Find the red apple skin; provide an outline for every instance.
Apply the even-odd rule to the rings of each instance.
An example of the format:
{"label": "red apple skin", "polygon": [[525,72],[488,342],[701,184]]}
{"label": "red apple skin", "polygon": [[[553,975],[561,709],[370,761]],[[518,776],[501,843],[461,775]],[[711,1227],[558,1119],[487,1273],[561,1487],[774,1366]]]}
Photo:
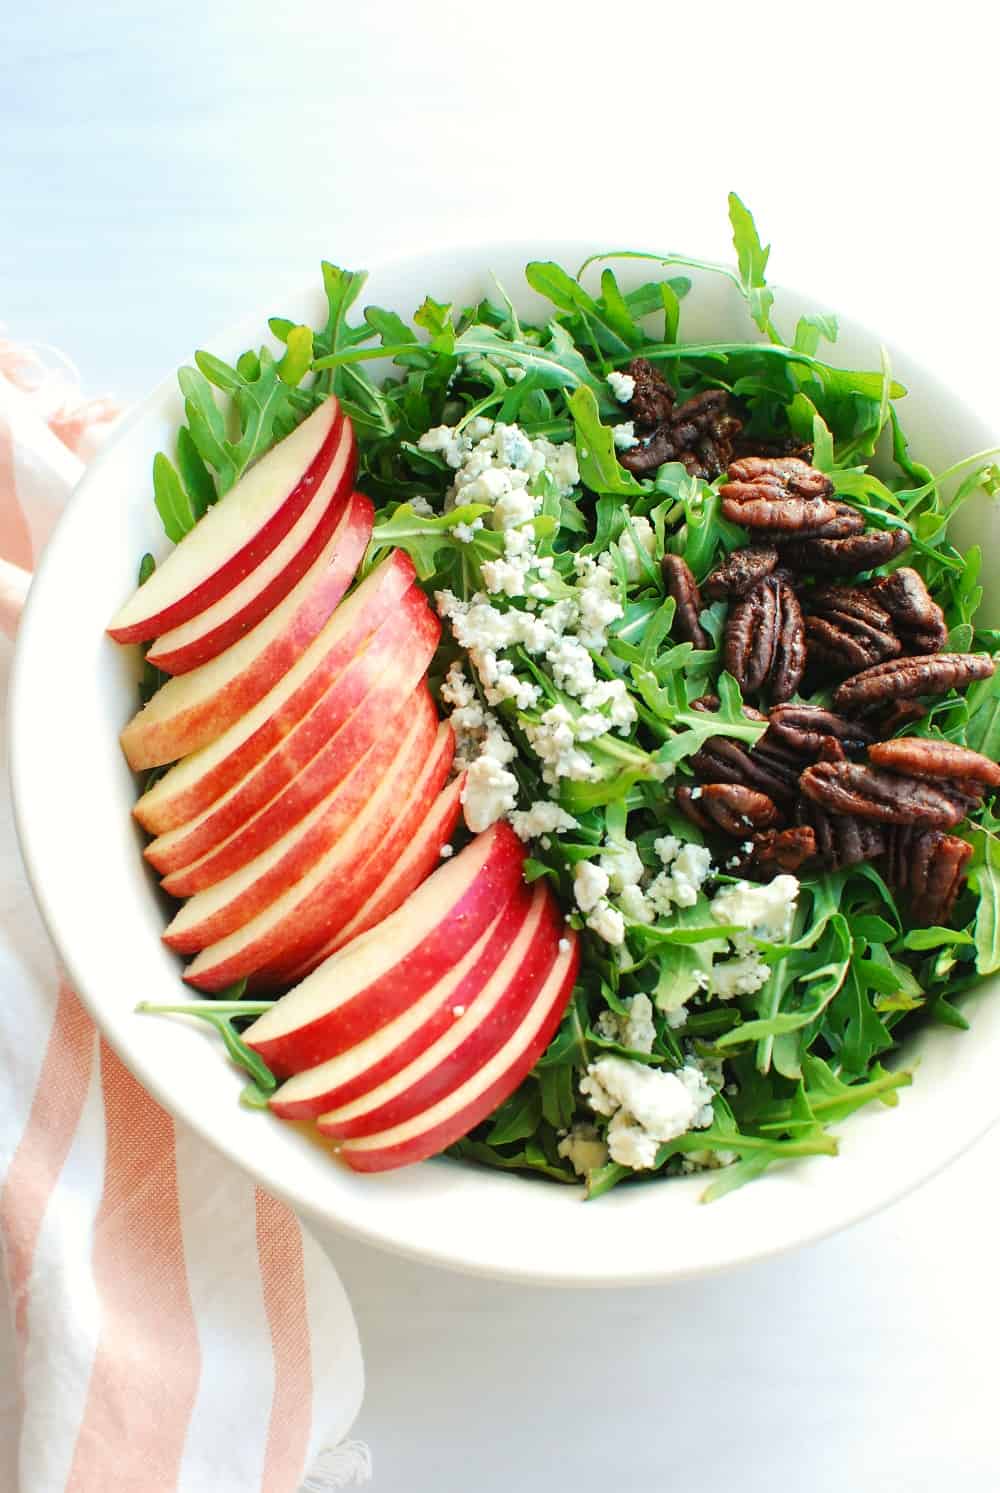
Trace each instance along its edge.
{"label": "red apple skin", "polygon": [[[273,1112],[283,1118],[297,1120],[313,1118],[360,1098],[390,1079],[415,1060],[440,1037],[454,1027],[453,1007],[459,1005],[470,1006],[506,955],[523,926],[531,904],[531,892],[523,885],[503,910],[490,931],[484,935],[488,940],[475,962],[454,987],[445,993],[418,1027],[394,1044],[391,1050],[347,1079],[338,1082],[336,1071],[331,1071],[322,1088],[308,1097],[296,1098],[279,1089],[269,1102]],[[305,1070],[306,1075],[317,1070]]]}
{"label": "red apple skin", "polygon": [[174,603],[130,626],[107,628],[109,635],[121,644],[146,641],[191,619],[239,584],[266,555],[279,544],[298,519],[326,475],[339,440],[339,427],[346,418],[333,395],[326,403],[333,403],[330,428],[311,464],[270,519],[244,546],[216,571]]}
{"label": "red apple skin", "polygon": [[167,778],[139,799],[132,812],[147,831],[158,836],[185,825],[246,777],[310,713],[369,638],[400,608],[405,606],[408,593],[414,589],[415,570],[409,556],[396,549],[340,607],[348,607],[363,588],[374,582],[369,591],[370,598],[346,632],[317,657],[316,665],[287,699],[249,736],[196,781],[168,796],[163,793]]}
{"label": "red apple skin", "polygon": [[416,1134],[407,1140],[366,1149],[357,1149],[363,1141],[345,1141],[339,1149],[340,1158],[354,1171],[369,1173],[388,1171],[426,1159],[443,1151],[485,1119],[516,1090],[541,1056],[557,1030],[572,993],[579,961],[578,943],[574,934],[566,933],[572,944],[572,951],[547,1006],[542,1022],[526,1048],[494,1082],[471,1102],[424,1132]]}
{"label": "red apple skin", "polygon": [[340,440],[325,477],[336,464],[341,469],[333,491],[325,501],[325,511],[306,541],[294,556],[275,577],[233,615],[217,626],[177,648],[169,647],[170,632],[162,632],[147,652],[148,661],[163,671],[174,675],[187,672],[214,657],[248,631],[282,601],[319,555],[341,517],[352,490],[357,467],[357,448],[352,424],[346,417],[339,425]]}
{"label": "red apple skin", "polygon": [[396,614],[390,618],[364,651],[356,654],[309,716],[238,787],[187,828],[152,842],[143,853],[164,874],[163,887],[172,897],[188,897],[233,873],[283,835],[352,770],[408,700],[425,673],[440,636],[440,625],[420,591],[414,588]]}
{"label": "red apple skin", "polygon": [[[184,973],[183,978],[198,989],[212,991],[223,989],[237,979],[253,976],[254,989],[275,989],[272,977],[260,974],[269,961],[280,960],[291,947],[299,958],[299,932],[304,923],[308,928],[310,941],[324,938],[325,908],[333,902],[347,905],[343,915],[349,917],[368,896],[379,879],[387,874],[386,847],[395,844],[394,832],[386,834],[381,846],[365,862],[367,880],[340,864],[274,924],[256,936],[238,940],[235,948],[209,946]],[[413,794],[401,805],[395,805],[397,827],[402,826],[409,838],[430,809],[448,773],[454,749],[452,728],[444,724],[427,762],[424,775]]]}
{"label": "red apple skin", "polygon": [[296,984],[334,952],[390,915],[440,864],[442,848],[451,840],[461,815],[461,793],[465,781],[464,774],[444,789],[435,805],[388,875],[349,922],[284,977],[289,985]]}
{"label": "red apple skin", "polygon": [[[537,929],[518,966],[512,973],[504,991],[488,1014],[475,1025],[476,995],[466,1008],[469,1030],[464,1040],[435,1067],[396,1096],[349,1119],[339,1118],[336,1110],[322,1115],[317,1124],[321,1132],[341,1140],[367,1136],[389,1129],[427,1111],[485,1065],[511,1037],[533,1005],[557,957],[559,940],[565,925],[553,895],[544,886],[536,893],[543,903]],[[483,995],[482,984],[477,995]]]}
{"label": "red apple skin", "polygon": [[[129,765],[136,770],[166,764],[208,745],[256,704],[293,664],[322,628],[349,587],[373,529],[374,508],[369,499],[354,493],[340,523],[313,568],[323,566],[288,625],[269,641],[242,670],[220,687],[161,719],[166,692],[198,680],[198,670],[172,679],[124,729],[120,740]],[[241,647],[253,637],[253,632],[232,647]],[[218,663],[218,658],[201,667],[212,670]],[[270,618],[264,618],[257,627],[267,628]],[[300,584],[305,585],[310,571]]]}
{"label": "red apple skin", "polygon": [[[425,683],[420,685],[398,713],[385,725],[369,751],[318,806],[318,817],[297,833],[281,853],[256,858],[245,874],[256,873],[250,883],[233,894],[230,901],[199,917],[200,899],[187,902],[162,936],[165,943],[179,953],[192,953],[224,938],[243,926],[303,877],[320,859],[332,852],[349,827],[359,821],[380,783],[390,776],[399,799],[408,796],[416,785],[438,729],[437,714]],[[378,845],[383,819],[375,818],[365,838],[365,846]],[[341,875],[350,874],[350,864],[341,867]],[[386,807],[385,819],[391,819],[391,804]]]}
{"label": "red apple skin", "polygon": [[[505,822],[486,832],[493,836],[489,854],[470,883],[456,887],[457,897],[433,925],[422,920],[408,934],[402,924],[401,939],[417,936],[416,944],[401,942],[400,956],[393,965],[341,1003],[296,1028],[270,1038],[262,1038],[253,1026],[245,1035],[245,1039],[279,1078],[310,1068],[355,1046],[365,1035],[398,1017],[468,950],[521,885],[525,850],[517,836]],[[434,882],[432,875],[419,891],[429,899]]]}

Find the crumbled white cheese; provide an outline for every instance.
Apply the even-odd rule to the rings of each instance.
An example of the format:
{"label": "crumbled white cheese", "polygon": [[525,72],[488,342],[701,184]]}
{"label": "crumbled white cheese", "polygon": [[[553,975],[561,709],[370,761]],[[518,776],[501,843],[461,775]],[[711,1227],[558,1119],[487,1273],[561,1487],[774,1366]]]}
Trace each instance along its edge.
{"label": "crumbled white cheese", "polygon": [[606,1138],[612,1159],[623,1165],[640,1170],[654,1166],[659,1145],[695,1128],[704,1128],[712,1121],[712,1091],[698,1067],[689,1064],[674,1073],[619,1057],[603,1056],[591,1063],[579,1088],[595,1113],[612,1117]]}
{"label": "crumbled white cheese", "polygon": [[[631,519],[632,534],[626,527],[619,538],[618,543],[620,552],[625,563],[627,579],[631,583],[637,582],[648,574],[648,564],[644,563],[636,543],[640,546],[645,556],[652,560],[656,553],[656,537],[654,529],[645,517],[636,517]],[[599,562],[602,566],[611,565],[610,554],[601,555]]]}
{"label": "crumbled white cheese", "polygon": [[649,905],[640,887],[636,885],[628,885],[623,888],[617,898],[619,907],[625,917],[631,921],[647,925],[655,922],[655,912]]}
{"label": "crumbled white cheese", "polygon": [[635,434],[634,425],[632,421],[618,423],[612,427],[613,442],[616,449],[621,450],[629,450],[639,445],[639,439]]}
{"label": "crumbled white cheese", "polygon": [[622,404],[627,404],[632,400],[635,390],[635,379],[631,375],[617,371],[613,371],[607,375],[607,382],[615,399]]}
{"label": "crumbled white cheese", "polygon": [[454,849],[451,845],[447,845],[442,846],[439,852],[440,858],[445,859],[451,858],[454,854]]}
{"label": "crumbled white cheese", "polygon": [[576,1123],[571,1129],[558,1143],[557,1150],[559,1155],[569,1160],[577,1176],[585,1176],[605,1165],[608,1159],[607,1146],[600,1137],[596,1126],[586,1123]]}
{"label": "crumbled white cheese", "polygon": [[453,526],[451,531],[460,542],[467,544],[472,542],[477,531],[483,528],[482,518],[476,518],[470,523],[458,523]]}
{"label": "crumbled white cheese", "polygon": [[574,564],[577,574],[576,594],[579,611],[579,637],[584,646],[599,651],[606,645],[606,630],[610,624],[624,616],[623,608],[618,600],[613,577],[609,571],[596,563],[590,556],[574,556]]}
{"label": "crumbled white cheese", "polygon": [[436,516],[435,511],[426,497],[418,495],[408,500],[413,512],[419,516],[428,517],[432,517]]}
{"label": "crumbled white cheese", "polygon": [[554,785],[562,778],[579,781],[592,781],[598,777],[598,771],[589,756],[576,745],[572,717],[566,707],[560,704],[551,707],[543,713],[538,723],[527,723],[524,728],[531,746],[543,764],[542,776],[547,783]]}
{"label": "crumbled white cheese", "polygon": [[555,682],[560,688],[577,697],[582,696],[596,685],[593,661],[587,649],[573,637],[562,636],[546,652],[545,657],[551,668]]}
{"label": "crumbled white cheese", "polygon": [[561,954],[569,953],[570,949],[570,942],[568,938],[562,936],[558,943],[558,949]]}
{"label": "crumbled white cheese", "polygon": [[634,1051],[651,1054],[656,1034],[656,1030],[653,1018],[653,1006],[647,994],[639,993],[626,1003],[628,1009],[622,1030],[623,1045]]}
{"label": "crumbled white cheese", "polygon": [[713,963],[705,989],[707,994],[714,995],[723,1000],[731,999],[738,995],[753,993],[765,984],[770,974],[770,968],[754,951],[719,963]]}
{"label": "crumbled white cheese", "polygon": [[608,944],[612,946],[619,946],[623,944],[625,936],[625,924],[623,916],[619,910],[611,905],[606,898],[602,898],[588,915],[586,919],[587,926]]}
{"label": "crumbled white cheese", "polygon": [[627,888],[637,887],[646,871],[634,841],[627,839],[621,841],[609,841],[601,855],[599,863],[602,870],[608,875],[611,893],[620,894]]}
{"label": "crumbled white cheese", "polygon": [[518,787],[517,779],[495,758],[484,753],[469,764],[466,770],[466,780],[461,792],[461,797],[466,825],[474,833],[482,832],[503,816],[513,810],[516,803]]}
{"label": "crumbled white cheese", "polygon": [[664,1014],[667,1025],[673,1030],[683,1027],[687,1021],[689,1013],[687,1005],[682,1004],[672,1009],[665,1011]]}
{"label": "crumbled white cheese", "polygon": [[681,842],[678,837],[669,834],[654,840],[654,851],[664,866],[668,866],[677,855],[681,847]]}
{"label": "crumbled white cheese", "polygon": [[668,914],[672,906],[690,907],[695,905],[702,885],[711,873],[712,868],[710,852],[704,847],[688,842],[678,848],[669,862],[669,868],[656,877],[646,892],[647,899],[657,912]]}
{"label": "crumbled white cheese", "polygon": [[598,865],[591,861],[581,861],[576,865],[574,873],[574,896],[577,904],[581,911],[588,913],[594,909],[600,900],[606,896],[609,888],[609,878],[606,872]]}
{"label": "crumbled white cheese", "polygon": [[509,817],[512,826],[519,837],[525,841],[562,830],[573,830],[579,827],[577,821],[557,804],[546,800],[537,800],[525,811],[513,811]]}
{"label": "crumbled white cheese", "polygon": [[728,924],[749,930],[752,936],[772,942],[785,942],[791,933],[799,888],[799,880],[791,875],[778,875],[770,883],[760,884],[742,881],[717,893],[711,904],[712,916],[719,924]]}
{"label": "crumbled white cheese", "polygon": [[637,718],[636,709],[623,680],[618,679],[597,681],[582,697],[582,704],[589,710],[598,710],[608,706],[608,715],[613,726],[623,734],[628,734],[628,730]]}

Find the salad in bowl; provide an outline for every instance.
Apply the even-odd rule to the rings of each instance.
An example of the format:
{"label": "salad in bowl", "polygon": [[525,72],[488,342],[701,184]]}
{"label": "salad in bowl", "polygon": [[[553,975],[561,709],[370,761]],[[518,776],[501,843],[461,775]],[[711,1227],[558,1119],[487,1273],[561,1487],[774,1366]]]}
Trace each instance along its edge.
{"label": "salad in bowl", "polygon": [[[153,500],[172,549],[135,555],[139,583],[108,626],[118,644],[142,647],[141,704],[121,735],[126,759],[141,781],[134,812],[170,906],[163,937],[193,995],[141,1003],[142,1010],[208,1022],[246,1078],[242,1103],[306,1125],[354,1172],[385,1172],[444,1152],[455,1161],[603,1194],[694,1175],[700,1198],[717,1199],[790,1159],[837,1154],[839,1124],[866,1106],[894,1106],[913,1078],[913,1040],[932,1026],[964,1028],[963,994],[1000,968],[1000,842],[991,797],[1000,783],[1000,633],[981,623],[980,548],[955,543],[951,522],[998,481],[989,451],[932,472],[909,449],[905,388],[883,354],[876,369],[838,366],[836,318],[810,311],[791,321],[765,281],[768,252],[740,199],[731,197],[734,268],[668,255],[610,252],[574,268],[539,258],[523,268],[541,314],[519,314],[520,290],[499,283],[471,304],[425,298],[411,318],[365,299],[365,275],[323,264],[323,320],[271,319],[274,342],[227,361],[205,352],[179,374],[184,418],[153,462]],[[688,310],[719,292],[742,300],[744,335],[688,336]]]}

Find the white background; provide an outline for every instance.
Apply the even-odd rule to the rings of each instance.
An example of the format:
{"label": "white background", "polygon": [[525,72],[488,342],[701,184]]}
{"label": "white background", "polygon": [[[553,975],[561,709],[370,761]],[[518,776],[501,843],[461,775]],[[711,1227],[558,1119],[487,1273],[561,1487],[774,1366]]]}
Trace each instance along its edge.
{"label": "white background", "polygon": [[[137,16],[134,2],[39,0],[5,14],[0,52],[0,315],[14,337],[52,341],[75,358],[89,390],[135,398],[218,327],[265,303],[281,311],[283,288],[312,273],[321,255],[356,268],[386,252],[459,238],[553,236],[726,255],[725,192],[738,189],[775,245],[772,277],[811,289],[915,349],[987,407],[998,397],[996,24],[961,2],[921,16],[912,5],[544,4],[289,4],[179,0]],[[357,1431],[374,1449],[377,1493],[482,1493],[689,1489],[831,1493],[968,1493],[1000,1487],[996,1410],[1000,1292],[996,1267],[998,1139],[994,1136],[915,1197],[843,1236],[789,1257],[701,1283],[607,1294],[555,1293],[464,1280],[329,1240],[357,1311],[368,1364],[369,1393]]]}

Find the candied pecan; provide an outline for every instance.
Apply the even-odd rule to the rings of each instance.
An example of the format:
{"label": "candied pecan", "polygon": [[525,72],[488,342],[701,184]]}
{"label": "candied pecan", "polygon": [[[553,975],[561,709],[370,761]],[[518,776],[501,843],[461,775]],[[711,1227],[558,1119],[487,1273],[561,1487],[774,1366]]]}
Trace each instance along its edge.
{"label": "candied pecan", "polygon": [[705,595],[714,600],[730,597],[742,597],[755,587],[757,583],[777,567],[779,556],[778,550],[770,546],[749,546],[732,551],[725,562],[715,568],[704,582],[703,589]]}
{"label": "candied pecan", "polygon": [[986,655],[967,653],[941,653],[903,658],[881,663],[858,674],[839,685],[833,696],[834,707],[839,710],[868,712],[887,701],[927,695],[943,694],[953,688],[960,689],[971,682],[992,676],[994,669],[993,660]]}
{"label": "candied pecan", "polygon": [[[689,708],[702,713],[714,713],[718,711],[720,704],[720,699],[718,695],[711,693],[707,693],[689,702]],[[749,720],[762,723],[767,721],[768,716],[751,705],[744,703],[741,710],[742,715]]]}
{"label": "candied pecan", "polygon": [[887,563],[909,546],[911,536],[904,530],[895,528],[884,530],[866,530],[841,538],[799,538],[783,548],[784,561],[798,571],[809,571],[834,575],[854,575]]}
{"label": "candied pecan", "polygon": [[896,631],[902,640],[907,652],[914,654],[930,654],[939,652],[947,643],[948,631],[943,611],[931,596],[923,579],[917,571],[909,567],[900,567],[890,575],[877,578],[871,582],[869,589],[872,596],[882,605],[892,618]]}
{"label": "candied pecan", "polygon": [[767,438],[743,430],[734,442],[734,458],[739,459],[747,457],[771,458],[796,457],[808,464],[812,462],[814,451],[813,443],[800,441],[794,436]]}
{"label": "candied pecan", "polygon": [[815,832],[811,825],[803,824],[780,830],[765,830],[754,835],[752,860],[759,867],[794,873],[817,855],[817,844]]}
{"label": "candied pecan", "polygon": [[774,702],[786,701],[794,693],[804,673],[806,660],[805,630],[801,610],[794,589],[786,572],[773,572],[731,607],[726,625],[723,648],[725,665],[745,693],[757,692],[766,685]]}
{"label": "candied pecan", "polygon": [[804,795],[834,814],[849,815],[895,824],[918,824],[924,827],[946,829],[958,823],[964,815],[964,808],[944,790],[925,781],[906,777],[869,765],[845,761],[833,763],[821,762],[808,767],[801,776],[800,786]]}
{"label": "candied pecan", "polygon": [[632,397],[627,404],[628,412],[638,430],[650,431],[665,422],[669,422],[673,413],[676,396],[673,389],[656,368],[646,358],[634,358],[624,372],[634,380],[635,385]]}
{"label": "candied pecan", "polygon": [[781,816],[773,800],[766,794],[740,784],[715,783],[703,786],[700,802],[703,811],[714,824],[727,833],[736,837],[745,836],[750,830],[771,828],[781,821]]}
{"label": "candied pecan", "polygon": [[700,592],[690,568],[682,557],[667,553],[662,560],[662,572],[667,592],[676,602],[676,615],[677,630],[683,639],[692,643],[697,650],[705,650],[711,647],[711,640],[699,622],[702,603]]}
{"label": "candied pecan", "polygon": [[838,870],[874,860],[884,852],[886,844],[886,832],[881,824],[849,815],[830,813],[818,803],[802,798],[796,807],[796,817],[801,826],[811,828],[815,841],[815,857],[826,870]]}
{"label": "candied pecan", "polygon": [[709,389],[693,396],[674,409],[674,392],[645,359],[635,359],[628,366],[628,373],[636,379],[636,388],[627,408],[640,432],[646,432],[638,445],[617,453],[620,463],[635,474],[648,474],[667,461],[680,461],[692,475],[712,480],[726,469],[732,454],[732,442],[743,424],[730,410],[728,392],[723,389]]}
{"label": "candied pecan", "polygon": [[862,517],[847,505],[833,499],[833,486],[828,477],[795,457],[771,458],[749,457],[730,464],[727,483],[720,488],[723,517],[742,526],[784,537],[805,534],[836,538],[864,527]]}
{"label": "candied pecan", "polygon": [[734,495],[738,498],[770,495],[776,499],[793,495],[805,498],[827,497],[833,493],[833,485],[828,476],[795,457],[745,457],[731,464],[727,472],[729,483],[747,490]]}
{"label": "candied pecan", "polygon": [[872,718],[873,723],[881,736],[890,735],[902,726],[911,724],[925,717],[928,709],[915,700],[900,700],[891,702],[885,710]]}
{"label": "candied pecan", "polygon": [[702,747],[691,759],[691,766],[700,782],[741,784],[766,794],[777,803],[790,804],[796,796],[798,784],[798,769],[754,751],[747,752],[741,744],[730,738],[715,736],[707,740]]}
{"label": "candied pecan", "polygon": [[[1000,766],[978,752],[944,740],[915,737],[898,737],[892,740],[873,744],[869,750],[869,759],[878,766],[917,777],[931,779],[950,779],[961,785],[964,792],[972,784],[1000,787]],[[969,784],[962,784],[962,780],[969,780]]]}
{"label": "candied pecan", "polygon": [[911,892],[910,919],[917,926],[946,926],[949,920],[958,894],[964,884],[966,866],[972,854],[972,847],[960,838],[934,830],[921,830],[909,825],[895,827],[889,837],[883,869],[887,880],[898,890]]}
{"label": "candied pecan", "polygon": [[811,659],[819,661],[842,672],[855,672],[896,656],[902,651],[902,646],[892,627],[891,616],[860,587],[823,586],[812,589],[803,599],[806,635]]}
{"label": "candied pecan", "polygon": [[826,741],[833,739],[839,742],[847,753],[860,752],[876,738],[865,726],[818,706],[808,704],[784,703],[772,708],[769,713],[769,728],[758,745],[767,745],[769,737],[776,738],[803,756],[814,758],[819,756]]}

